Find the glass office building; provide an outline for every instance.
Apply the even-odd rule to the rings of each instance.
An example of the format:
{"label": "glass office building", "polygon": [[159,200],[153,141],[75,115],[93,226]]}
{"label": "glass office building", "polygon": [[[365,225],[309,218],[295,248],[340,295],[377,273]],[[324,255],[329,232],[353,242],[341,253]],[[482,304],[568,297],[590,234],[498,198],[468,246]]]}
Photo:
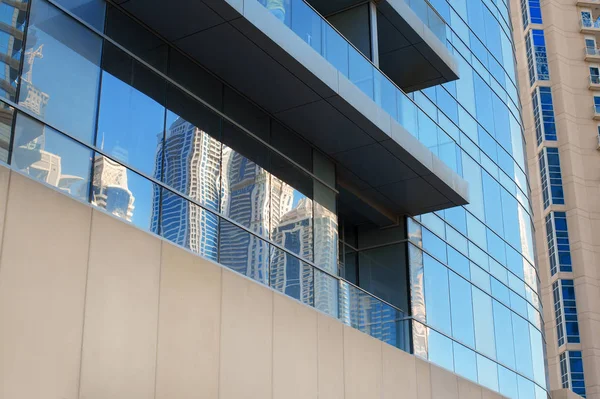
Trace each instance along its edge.
{"label": "glass office building", "polygon": [[[0,159],[12,168],[140,228],[294,298],[380,340],[429,361],[509,398],[539,399],[548,397],[542,313],[534,255],[532,216],[508,4],[503,0],[390,0],[381,2],[301,0],[211,0],[173,4],[161,1],[47,0],[0,2],[1,16],[13,28],[3,33],[2,130]],[[547,178],[548,201],[559,201],[552,169]],[[531,56],[539,53],[544,33],[531,39]],[[543,79],[548,68],[531,69],[532,79]],[[552,168],[552,153],[539,159]],[[541,97],[542,116],[548,99]]]}

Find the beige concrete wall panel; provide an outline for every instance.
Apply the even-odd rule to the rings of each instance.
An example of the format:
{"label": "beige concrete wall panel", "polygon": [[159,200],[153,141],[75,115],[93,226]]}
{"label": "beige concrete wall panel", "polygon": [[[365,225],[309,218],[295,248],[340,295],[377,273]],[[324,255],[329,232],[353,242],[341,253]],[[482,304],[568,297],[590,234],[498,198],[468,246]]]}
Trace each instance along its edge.
{"label": "beige concrete wall panel", "polygon": [[221,349],[219,387],[220,399],[241,399],[272,398],[273,316],[273,291],[233,272],[223,269],[222,284]]}
{"label": "beige concrete wall panel", "polygon": [[344,399],[344,369],[343,336],[343,324],[331,317],[317,311],[318,333],[318,385],[319,399]]}
{"label": "beige concrete wall panel", "polygon": [[381,398],[382,389],[382,348],[381,341],[375,339],[351,327],[344,326],[344,360],[345,382],[345,399]]}
{"label": "beige concrete wall panel", "polygon": [[317,319],[317,313],[312,309],[279,293],[274,293],[273,332],[273,399],[318,399],[318,359],[317,350],[318,346]]}
{"label": "beige concrete wall panel", "polygon": [[221,280],[222,268],[216,264],[163,241],[162,248],[158,341],[156,399],[179,399],[218,398],[221,308]]}
{"label": "beige concrete wall panel", "polygon": [[[5,225],[4,248],[0,261],[0,398],[13,399],[47,398],[56,399],[76,399],[78,394],[79,371],[90,229],[91,209],[80,205],[68,197],[16,173],[12,173],[8,195]],[[0,185],[5,191],[7,175],[5,168],[1,168]]]}
{"label": "beige concrete wall panel", "polygon": [[10,169],[0,165],[0,255],[2,251],[3,236],[4,228],[4,222],[6,210],[6,206],[8,197],[8,191],[10,176]]}
{"label": "beige concrete wall panel", "polygon": [[458,395],[460,399],[482,399],[483,392],[482,391],[482,387],[462,378],[457,378],[458,386]]}
{"label": "beige concrete wall panel", "polygon": [[430,365],[428,362],[417,357],[415,357],[415,362],[417,377],[416,379],[417,383],[417,399],[434,399],[432,395],[431,380],[431,376]]}
{"label": "beige concrete wall panel", "polygon": [[433,364],[430,365],[431,375],[431,385],[432,397],[436,399],[458,399],[458,384],[457,377],[455,374]]}
{"label": "beige concrete wall panel", "polygon": [[383,399],[393,399],[401,397],[412,398],[417,398],[417,385],[415,357],[394,347],[384,343],[382,345],[383,367]]}
{"label": "beige concrete wall panel", "polygon": [[158,311],[161,240],[105,214],[95,210],[93,214],[84,333],[81,384],[81,399],[145,399],[154,398]]}

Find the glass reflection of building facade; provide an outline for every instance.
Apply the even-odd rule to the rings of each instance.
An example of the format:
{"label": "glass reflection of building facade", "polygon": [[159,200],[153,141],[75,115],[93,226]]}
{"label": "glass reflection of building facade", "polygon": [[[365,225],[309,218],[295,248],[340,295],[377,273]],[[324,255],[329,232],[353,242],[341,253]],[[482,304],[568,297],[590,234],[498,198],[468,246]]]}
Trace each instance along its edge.
{"label": "glass reflection of building facade", "polygon": [[[132,0],[120,6],[100,0],[34,0],[25,8],[19,8],[16,29],[22,26],[25,10],[30,7],[26,43],[9,50],[15,60],[22,51],[25,56],[21,74],[8,80],[15,91],[6,108],[15,107],[17,117],[7,116],[5,126],[15,125],[5,147],[11,150],[9,164],[34,178],[62,189],[67,183],[77,185],[77,191],[62,190],[102,210],[294,298],[384,342],[403,349],[509,398],[540,399],[547,397],[542,311],[534,255],[532,217],[508,6],[504,1],[411,1],[407,13],[426,27],[445,55],[430,64],[450,58],[460,71],[459,80],[440,65],[420,72],[438,74],[432,78],[407,70],[409,63],[390,56],[389,30],[407,28],[387,25],[385,2],[369,2],[324,19],[317,11],[328,5],[318,0],[252,1],[266,7],[253,10],[288,34],[298,36],[311,55],[335,72],[339,91],[331,95],[331,81],[315,83],[307,68],[291,73],[286,68],[303,68],[302,62],[285,60],[247,58],[250,67],[235,64],[236,51],[217,52],[212,39],[185,47],[185,35],[171,43],[152,33],[161,29],[137,14]],[[63,165],[63,183],[42,177],[31,165],[23,167],[22,147],[42,147],[42,139],[19,141],[24,133],[33,134],[24,117],[66,142],[48,145],[48,132],[44,149]],[[532,79],[549,78],[543,34],[531,39]],[[545,99],[540,98],[540,113],[545,136],[551,135]],[[366,14],[372,18],[367,31],[352,31]],[[548,171],[550,197],[555,201],[554,176]],[[539,1],[522,2],[524,9],[539,10]],[[375,123],[365,115],[374,108],[380,119]]]}

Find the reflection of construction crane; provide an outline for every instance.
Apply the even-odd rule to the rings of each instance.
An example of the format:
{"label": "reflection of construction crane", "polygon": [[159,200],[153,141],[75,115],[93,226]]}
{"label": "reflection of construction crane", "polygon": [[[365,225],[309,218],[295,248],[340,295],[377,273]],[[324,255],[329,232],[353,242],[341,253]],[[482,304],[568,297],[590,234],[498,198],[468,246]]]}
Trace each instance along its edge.
{"label": "reflection of construction crane", "polygon": [[43,116],[43,110],[49,99],[49,95],[36,88],[33,84],[32,80],[33,68],[34,62],[36,58],[43,58],[43,50],[44,44],[42,44],[36,49],[30,49],[25,52],[25,60],[27,68],[22,77],[22,83],[26,87],[21,87],[27,89],[27,95],[24,101],[21,101],[20,104],[38,115]]}
{"label": "reflection of construction crane", "polygon": [[36,49],[30,49],[25,52],[25,60],[27,64],[28,68],[27,72],[24,74],[22,79],[28,82],[28,83],[32,83],[32,79],[33,65],[36,58],[43,58],[43,50],[44,44],[42,44]]}

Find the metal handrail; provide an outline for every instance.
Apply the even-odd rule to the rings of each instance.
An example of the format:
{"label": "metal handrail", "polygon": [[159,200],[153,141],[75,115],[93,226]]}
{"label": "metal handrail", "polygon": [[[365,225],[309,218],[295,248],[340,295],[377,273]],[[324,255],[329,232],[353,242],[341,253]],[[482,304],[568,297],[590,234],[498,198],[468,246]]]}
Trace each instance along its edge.
{"label": "metal handrail", "polygon": [[598,20],[586,20],[580,19],[580,26],[581,28],[594,29],[600,29],[600,21]]}
{"label": "metal handrail", "polygon": [[600,57],[600,48],[594,47],[585,47],[585,54],[591,56],[596,56]]}

